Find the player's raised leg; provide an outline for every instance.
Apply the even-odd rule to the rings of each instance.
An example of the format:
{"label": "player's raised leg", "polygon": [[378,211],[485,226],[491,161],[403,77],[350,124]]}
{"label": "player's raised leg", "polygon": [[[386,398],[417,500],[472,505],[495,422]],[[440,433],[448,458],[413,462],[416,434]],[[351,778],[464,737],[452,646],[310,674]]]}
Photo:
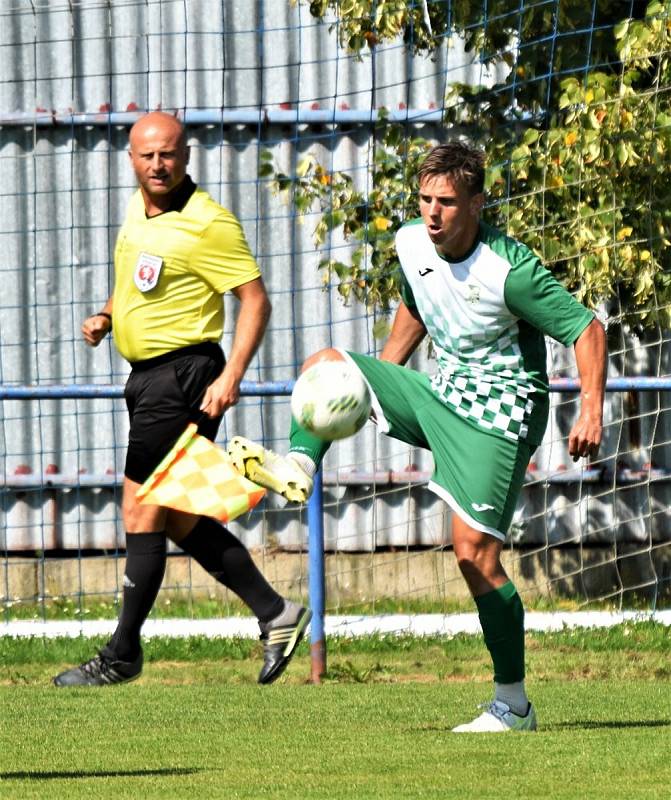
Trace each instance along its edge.
{"label": "player's raised leg", "polygon": [[[305,455],[297,458],[292,450],[286,456],[282,456],[245,437],[237,436],[228,441],[228,452],[240,474],[292,502],[306,503],[312,491],[314,475],[321,457]],[[299,428],[293,420],[290,438],[292,445],[295,440],[294,432],[300,440],[304,436],[313,438]]]}
{"label": "player's raised leg", "polygon": [[[239,436],[232,438],[228,444],[228,452],[239,472],[251,480],[292,502],[306,503],[312,491],[313,477],[330,446],[330,442],[322,440],[300,427],[292,417],[289,437],[290,449],[286,456],[282,456],[249,439]],[[303,364],[301,372],[320,361],[344,361],[344,357],[337,349],[329,348],[320,351],[309,357]]]}

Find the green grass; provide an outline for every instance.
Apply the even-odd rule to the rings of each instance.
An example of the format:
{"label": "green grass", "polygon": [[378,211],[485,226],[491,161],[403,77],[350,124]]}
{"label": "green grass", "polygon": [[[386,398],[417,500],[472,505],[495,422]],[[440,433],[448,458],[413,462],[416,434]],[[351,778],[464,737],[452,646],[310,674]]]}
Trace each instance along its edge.
{"label": "green grass", "polygon": [[[4,602],[0,607],[0,621],[22,620],[44,620],[117,619],[120,608],[120,599],[102,599],[98,597],[50,597],[41,602],[13,600]],[[440,599],[418,598],[382,598],[373,601],[343,603],[327,609],[327,613],[360,615],[383,614],[462,613],[475,611],[473,600],[448,597]],[[179,595],[166,596],[161,595],[152,610],[151,618],[181,618],[204,619],[233,616],[249,616],[249,608],[233,596],[225,601],[217,599],[195,598]],[[558,597],[537,596],[524,598],[526,609],[530,611],[557,611],[585,609],[585,605],[573,600]],[[600,602],[592,601],[589,605],[590,609],[618,610],[618,605],[607,601]],[[650,610],[650,601],[646,599],[641,610]],[[626,607],[636,608],[635,602]]]}
{"label": "green grass", "polygon": [[270,688],[255,685],[260,659],[259,643],[248,640],[150,640],[146,647],[147,662],[143,676],[134,684],[104,689],[58,690],[48,684],[51,676],[61,668],[89,656],[97,643],[87,640],[0,640],[0,798],[163,798],[357,798],[544,798],[666,798],[671,780],[671,671],[668,628],[651,623],[636,623],[603,630],[528,635],[529,690],[539,712],[538,734],[455,736],[449,729],[477,713],[476,705],[491,696],[489,666],[480,637],[374,638],[330,640],[326,681],[320,686],[308,685],[309,659],[304,644],[286,676]]}

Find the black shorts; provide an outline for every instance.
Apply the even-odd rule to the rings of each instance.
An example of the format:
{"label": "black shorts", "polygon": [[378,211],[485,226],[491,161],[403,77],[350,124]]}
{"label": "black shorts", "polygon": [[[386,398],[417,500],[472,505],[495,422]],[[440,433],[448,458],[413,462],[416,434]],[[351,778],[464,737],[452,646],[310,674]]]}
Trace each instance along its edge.
{"label": "black shorts", "polygon": [[212,419],[204,415],[199,407],[206,389],[221,373],[226,362],[223,353],[218,345],[209,342],[184,348],[146,361],[134,364],[123,393],[130,416],[129,440],[124,475],[136,483],[143,483],[167,454],[189,423],[196,422],[200,434],[211,440],[215,439],[222,417]]}

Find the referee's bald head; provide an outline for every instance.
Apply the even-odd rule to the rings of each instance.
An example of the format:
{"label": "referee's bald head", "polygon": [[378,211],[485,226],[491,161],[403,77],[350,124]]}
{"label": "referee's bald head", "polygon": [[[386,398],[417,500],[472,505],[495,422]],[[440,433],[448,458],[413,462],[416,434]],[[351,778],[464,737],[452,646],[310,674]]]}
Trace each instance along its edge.
{"label": "referee's bald head", "polygon": [[150,132],[165,136],[177,136],[182,147],[186,147],[186,139],[185,128],[182,122],[172,114],[161,111],[154,111],[144,115],[131,127],[129,135],[129,141],[131,149],[141,140],[143,140]]}

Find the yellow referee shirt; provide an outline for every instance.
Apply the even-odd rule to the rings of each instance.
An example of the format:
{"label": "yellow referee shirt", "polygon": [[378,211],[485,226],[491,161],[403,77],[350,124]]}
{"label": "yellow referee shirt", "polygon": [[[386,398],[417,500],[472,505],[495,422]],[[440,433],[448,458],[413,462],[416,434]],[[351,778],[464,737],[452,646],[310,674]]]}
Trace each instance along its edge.
{"label": "yellow referee shirt", "polygon": [[182,207],[147,219],[141,191],[137,191],[130,201],[126,218],[117,238],[114,257],[115,269],[115,285],[113,295],[113,332],[115,344],[122,356],[131,362],[143,361],[186,346],[208,341],[218,342],[223,334],[224,315],[222,294],[259,277],[260,271],[251,253],[240,224],[234,215],[215,202],[205,191],[195,188],[188,175],[179,190],[189,198]]}

